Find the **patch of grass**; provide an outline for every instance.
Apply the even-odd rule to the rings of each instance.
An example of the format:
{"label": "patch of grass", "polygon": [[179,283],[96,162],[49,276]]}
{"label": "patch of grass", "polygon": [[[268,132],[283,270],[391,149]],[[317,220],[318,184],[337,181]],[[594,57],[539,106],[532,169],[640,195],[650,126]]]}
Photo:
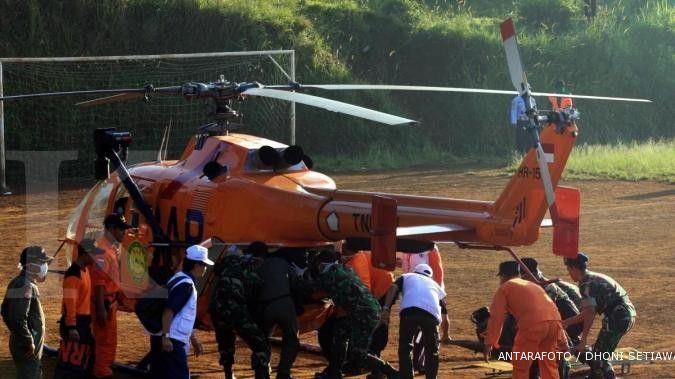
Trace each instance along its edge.
{"label": "patch of grass", "polygon": [[[675,183],[675,139],[671,140],[650,140],[645,142],[619,143],[611,145],[583,145],[575,147],[569,159],[563,177],[570,179],[611,179],[631,181],[650,180],[671,183]],[[507,170],[512,171],[520,164],[520,156],[513,156]]]}
{"label": "patch of grass", "polygon": [[464,157],[460,158],[429,143],[418,146],[406,146],[398,148],[381,143],[375,143],[360,154],[340,156],[328,155],[318,155],[313,158],[317,171],[334,172],[341,172],[374,171],[389,169],[400,169],[418,166],[431,167],[435,166],[439,167],[454,164],[477,162],[473,159]]}
{"label": "patch of grass", "polygon": [[[360,154],[352,155],[326,155],[318,154],[312,157],[315,164],[315,169],[322,172],[365,172],[403,169],[415,167],[434,168],[449,168],[458,166],[467,167],[488,167],[495,168],[502,167],[509,159],[502,155],[480,152],[468,154],[456,155],[450,151],[440,148],[436,145],[428,142],[419,142],[415,144],[406,144],[402,146],[394,146],[383,143],[374,143]],[[478,175],[476,170],[468,170],[465,175]]]}

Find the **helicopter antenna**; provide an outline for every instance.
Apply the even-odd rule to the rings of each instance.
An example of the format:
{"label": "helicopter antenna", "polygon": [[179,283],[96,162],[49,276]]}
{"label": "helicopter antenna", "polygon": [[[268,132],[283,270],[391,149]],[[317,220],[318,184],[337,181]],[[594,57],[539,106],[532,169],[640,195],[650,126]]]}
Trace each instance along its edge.
{"label": "helicopter antenna", "polygon": [[170,135],[172,127],[172,118],[170,118],[168,128],[166,135],[166,142],[162,159],[165,161],[168,155],[168,149],[170,137]]}
{"label": "helicopter antenna", "polygon": [[158,150],[157,158],[157,162],[160,163],[164,160],[166,156],[165,151],[165,145],[168,146],[168,134],[171,126],[172,118],[171,118],[168,125],[166,126],[164,130],[163,135],[160,146]]}

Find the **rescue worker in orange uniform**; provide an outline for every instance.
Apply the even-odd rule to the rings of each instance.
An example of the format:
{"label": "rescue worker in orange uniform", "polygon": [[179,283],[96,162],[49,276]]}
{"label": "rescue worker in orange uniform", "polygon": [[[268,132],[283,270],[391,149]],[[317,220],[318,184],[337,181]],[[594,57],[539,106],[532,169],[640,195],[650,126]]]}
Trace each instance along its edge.
{"label": "rescue worker in orange uniform", "polygon": [[533,360],[539,359],[539,366],[542,379],[559,378],[558,369],[558,362],[559,352],[567,350],[567,343],[559,313],[555,305],[541,286],[520,278],[518,262],[508,261],[499,264],[500,287],[495,295],[491,308],[491,316],[488,322],[487,334],[485,340],[485,359],[489,359],[493,348],[499,348],[498,343],[506,313],[510,314],[515,318],[518,330],[514,342],[512,353],[513,379],[527,379],[529,375],[529,370]]}
{"label": "rescue worker in orange uniform", "polygon": [[[573,102],[571,97],[557,96],[549,96],[548,98],[552,106],[552,110],[558,112],[564,109],[573,107]],[[567,88],[565,84],[564,80],[560,79],[556,81],[556,93],[561,94],[570,94],[570,92]]]}
{"label": "rescue worker in orange uniform", "polygon": [[348,239],[343,243],[341,255],[341,260],[343,265],[353,270],[368,290],[371,291],[371,265],[369,256],[363,251],[359,251],[352,241]]}
{"label": "rescue worker in orange uniform", "polygon": [[93,356],[94,342],[91,330],[91,281],[89,269],[94,263],[95,259],[105,251],[96,247],[92,239],[83,239],[77,247],[77,258],[65,273],[63,283],[62,316],[60,322],[60,333],[61,339],[54,379],[67,379],[86,378],[90,376],[94,357]]}
{"label": "rescue worker in orange uniform", "polygon": [[95,360],[93,370],[93,376],[97,378],[111,378],[113,373],[111,367],[115,359],[117,342],[117,299],[120,288],[119,259],[120,249],[119,245],[126,231],[130,226],[126,224],[124,218],[117,214],[109,214],[104,221],[104,234],[96,242],[99,248],[104,249],[104,254],[98,256],[91,271],[92,287],[92,309],[93,330],[95,341]]}

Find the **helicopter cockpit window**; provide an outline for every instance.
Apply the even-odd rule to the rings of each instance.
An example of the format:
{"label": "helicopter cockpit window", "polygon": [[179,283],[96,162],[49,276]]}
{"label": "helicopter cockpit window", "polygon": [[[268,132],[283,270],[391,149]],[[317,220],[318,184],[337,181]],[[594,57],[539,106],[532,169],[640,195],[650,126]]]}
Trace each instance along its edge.
{"label": "helicopter cockpit window", "polygon": [[[247,158],[245,165],[245,172],[272,172],[275,168],[270,165],[265,165],[259,158],[259,149],[250,149]],[[282,160],[276,168],[276,171],[292,172],[305,170],[308,168],[302,160],[296,164],[290,165],[284,162],[283,163],[283,158],[280,158]],[[275,148],[280,157],[283,157],[283,153],[286,148],[280,147],[282,148]]]}
{"label": "helicopter cockpit window", "polygon": [[114,198],[113,208],[112,209],[112,213],[116,213],[125,216],[127,215],[127,211],[130,204],[130,198],[127,189],[122,185],[120,185]]}
{"label": "helicopter cockpit window", "polygon": [[108,203],[114,184],[107,182],[102,182],[98,191],[95,195],[87,217],[87,221],[85,227],[84,236],[87,238],[98,238],[101,234],[103,230],[103,221],[107,214]]}

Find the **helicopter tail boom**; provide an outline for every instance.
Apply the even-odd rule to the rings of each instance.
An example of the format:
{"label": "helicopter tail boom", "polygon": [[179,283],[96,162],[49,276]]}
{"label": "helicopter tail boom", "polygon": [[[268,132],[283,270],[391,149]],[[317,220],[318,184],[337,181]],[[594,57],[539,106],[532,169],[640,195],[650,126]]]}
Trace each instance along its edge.
{"label": "helicopter tail boom", "polygon": [[[505,235],[507,230],[520,240],[532,243],[537,239],[540,226],[549,207],[546,191],[542,183],[545,179],[539,163],[547,164],[552,190],[556,188],[575,142],[578,130],[574,122],[562,127],[550,124],[543,129],[540,136],[543,153],[538,159],[536,150],[532,147],[527,153],[499,198],[494,202],[494,215],[508,221],[510,225],[503,225],[503,228],[496,228],[494,233],[499,234],[501,229]],[[554,202],[552,207],[556,207]]]}

